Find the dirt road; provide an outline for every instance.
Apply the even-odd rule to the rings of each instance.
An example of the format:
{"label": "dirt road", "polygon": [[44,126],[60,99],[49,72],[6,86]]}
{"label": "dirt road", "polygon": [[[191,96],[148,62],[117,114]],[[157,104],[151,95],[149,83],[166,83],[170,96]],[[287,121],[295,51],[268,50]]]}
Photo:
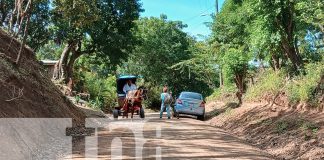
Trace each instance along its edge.
{"label": "dirt road", "polygon": [[[173,119],[169,120],[165,118],[159,120],[158,113],[147,114],[144,124],[141,130],[141,126],[136,123],[139,122],[144,122],[136,117],[131,123],[129,120],[122,119],[118,120],[119,123],[123,123],[133,127],[138,125],[139,130],[134,132],[142,132],[145,142],[142,147],[140,157],[138,154],[139,152],[135,149],[138,143],[139,138],[135,135],[140,133],[135,133],[126,127],[121,126],[112,130],[102,129],[97,129],[98,141],[98,145],[93,145],[93,148],[87,147],[83,144],[77,146],[78,149],[86,148],[86,152],[88,153],[92,151],[94,154],[83,155],[77,154],[72,155],[74,159],[94,158],[105,159],[168,159],[166,160],[174,159],[230,159],[243,160],[247,159],[252,160],[262,160],[273,159],[270,155],[248,144],[226,132],[221,129],[212,127],[205,122],[199,121],[192,117],[182,117],[179,119]],[[95,140],[88,139],[88,142],[95,142]],[[116,137],[118,138],[116,142]]]}

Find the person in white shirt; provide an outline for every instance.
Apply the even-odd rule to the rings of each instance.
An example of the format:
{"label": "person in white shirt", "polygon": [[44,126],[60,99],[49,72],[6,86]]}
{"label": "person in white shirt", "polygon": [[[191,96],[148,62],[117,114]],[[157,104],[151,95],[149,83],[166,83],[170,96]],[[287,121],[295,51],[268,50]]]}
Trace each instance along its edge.
{"label": "person in white shirt", "polygon": [[126,95],[128,91],[135,90],[137,89],[137,86],[134,84],[133,84],[131,80],[128,80],[126,84],[124,85],[123,90]]}

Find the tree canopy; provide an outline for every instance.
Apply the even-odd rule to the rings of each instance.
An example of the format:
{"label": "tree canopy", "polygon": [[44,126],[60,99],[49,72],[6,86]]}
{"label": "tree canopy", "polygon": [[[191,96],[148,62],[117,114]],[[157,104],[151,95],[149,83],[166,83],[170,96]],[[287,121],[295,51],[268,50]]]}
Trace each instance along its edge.
{"label": "tree canopy", "polygon": [[193,55],[192,48],[193,40],[184,32],[182,30],[185,25],[178,21],[168,21],[165,15],[161,15],[161,18],[142,18],[137,21],[137,28],[134,32],[135,36],[140,40],[140,44],[136,46],[128,61],[121,66],[120,73],[124,73],[139,74],[144,76],[145,80],[151,83],[155,86],[168,85],[177,93],[184,90],[193,90],[200,91],[207,94],[209,91],[207,84],[202,82],[200,75],[190,71],[190,68],[177,70],[177,69],[170,67],[182,61],[190,59]]}

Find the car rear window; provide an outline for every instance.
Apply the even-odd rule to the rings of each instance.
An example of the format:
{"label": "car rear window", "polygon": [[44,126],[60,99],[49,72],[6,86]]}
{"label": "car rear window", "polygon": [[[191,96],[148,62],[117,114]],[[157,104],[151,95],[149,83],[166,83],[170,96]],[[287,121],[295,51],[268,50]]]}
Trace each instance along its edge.
{"label": "car rear window", "polygon": [[202,95],[198,93],[184,92],[182,94],[181,92],[180,98],[189,98],[202,100]]}

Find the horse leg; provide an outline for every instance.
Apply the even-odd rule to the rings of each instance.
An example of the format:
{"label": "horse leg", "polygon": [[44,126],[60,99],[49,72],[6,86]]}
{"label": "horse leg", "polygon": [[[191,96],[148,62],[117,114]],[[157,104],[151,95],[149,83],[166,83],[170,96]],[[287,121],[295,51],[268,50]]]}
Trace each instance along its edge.
{"label": "horse leg", "polygon": [[125,117],[128,118],[128,106],[127,102],[125,102],[123,108],[124,109],[123,118]]}
{"label": "horse leg", "polygon": [[126,115],[127,120],[128,119],[129,107],[127,103],[127,107],[125,108],[127,108],[125,113]]}
{"label": "horse leg", "polygon": [[134,109],[134,105],[132,105],[131,110],[131,117],[133,120]]}

